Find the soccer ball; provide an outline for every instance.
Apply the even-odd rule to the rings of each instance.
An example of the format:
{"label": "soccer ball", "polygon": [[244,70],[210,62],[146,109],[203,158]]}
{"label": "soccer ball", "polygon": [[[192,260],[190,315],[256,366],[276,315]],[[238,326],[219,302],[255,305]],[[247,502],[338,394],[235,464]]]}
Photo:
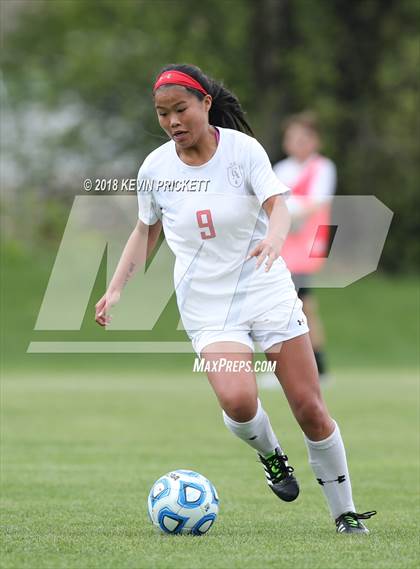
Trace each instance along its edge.
{"label": "soccer ball", "polygon": [[211,482],[199,473],[189,470],[176,470],[166,474],[158,479],[153,485],[148,496],[148,512],[152,522],[160,531],[170,534],[184,534],[203,535],[209,531],[217,518],[219,506],[219,499],[215,488]]}

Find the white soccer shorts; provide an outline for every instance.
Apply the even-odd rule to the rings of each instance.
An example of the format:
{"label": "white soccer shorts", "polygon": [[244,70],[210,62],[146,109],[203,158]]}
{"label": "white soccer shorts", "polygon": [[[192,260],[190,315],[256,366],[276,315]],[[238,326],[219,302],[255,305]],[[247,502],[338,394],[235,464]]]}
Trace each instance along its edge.
{"label": "white soccer shorts", "polygon": [[304,334],[309,332],[307,321],[302,309],[302,302],[298,297],[291,302],[281,303],[253,319],[231,328],[226,326],[223,330],[205,329],[187,332],[192,342],[193,349],[199,356],[205,347],[216,342],[237,342],[248,346],[251,351],[255,351],[254,342],[258,342],[261,348],[265,352],[274,345]]}

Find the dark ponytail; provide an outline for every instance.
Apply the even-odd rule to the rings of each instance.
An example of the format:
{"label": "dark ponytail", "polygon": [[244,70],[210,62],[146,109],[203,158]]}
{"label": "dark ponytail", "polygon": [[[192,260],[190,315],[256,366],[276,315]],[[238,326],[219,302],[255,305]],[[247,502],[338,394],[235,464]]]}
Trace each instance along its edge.
{"label": "dark ponytail", "polygon": [[[245,118],[245,114],[236,96],[229,91],[221,84],[205,75],[197,66],[186,64],[169,64],[161,69],[157,77],[159,77],[164,71],[175,70],[180,71],[189,75],[199,82],[212,97],[212,105],[209,114],[209,123],[212,125],[237,130],[253,136],[255,136],[250,126]],[[200,100],[204,99],[204,94],[194,88],[186,87],[186,89],[196,96]]]}

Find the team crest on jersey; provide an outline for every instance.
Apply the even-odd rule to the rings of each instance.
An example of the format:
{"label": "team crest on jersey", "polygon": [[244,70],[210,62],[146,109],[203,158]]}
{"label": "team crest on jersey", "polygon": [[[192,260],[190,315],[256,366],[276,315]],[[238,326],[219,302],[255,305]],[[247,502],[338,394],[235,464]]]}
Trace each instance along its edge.
{"label": "team crest on jersey", "polygon": [[243,182],[243,172],[241,166],[235,163],[233,163],[228,167],[228,171],[227,169],[229,183],[233,186],[237,188],[241,186]]}

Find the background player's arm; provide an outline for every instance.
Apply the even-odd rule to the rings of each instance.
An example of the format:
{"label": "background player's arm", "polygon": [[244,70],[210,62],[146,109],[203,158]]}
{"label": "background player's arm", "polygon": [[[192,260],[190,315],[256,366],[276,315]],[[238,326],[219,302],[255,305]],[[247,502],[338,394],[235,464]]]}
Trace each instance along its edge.
{"label": "background player's arm", "polygon": [[127,241],[114,274],[105,293],[95,306],[95,319],[98,324],[104,326],[110,321],[110,317],[108,313],[109,309],[118,302],[123,288],[139,267],[144,266],[149,256],[156,246],[162,227],[161,221],[149,226],[138,219],[136,226]]}
{"label": "background player's arm", "polygon": [[273,263],[279,256],[287,236],[290,226],[290,214],[283,195],[273,195],[263,202],[263,207],[269,218],[268,232],[266,236],[250,253],[248,258],[255,256],[257,257],[257,269],[262,263],[268,257],[265,270],[269,271]]}

